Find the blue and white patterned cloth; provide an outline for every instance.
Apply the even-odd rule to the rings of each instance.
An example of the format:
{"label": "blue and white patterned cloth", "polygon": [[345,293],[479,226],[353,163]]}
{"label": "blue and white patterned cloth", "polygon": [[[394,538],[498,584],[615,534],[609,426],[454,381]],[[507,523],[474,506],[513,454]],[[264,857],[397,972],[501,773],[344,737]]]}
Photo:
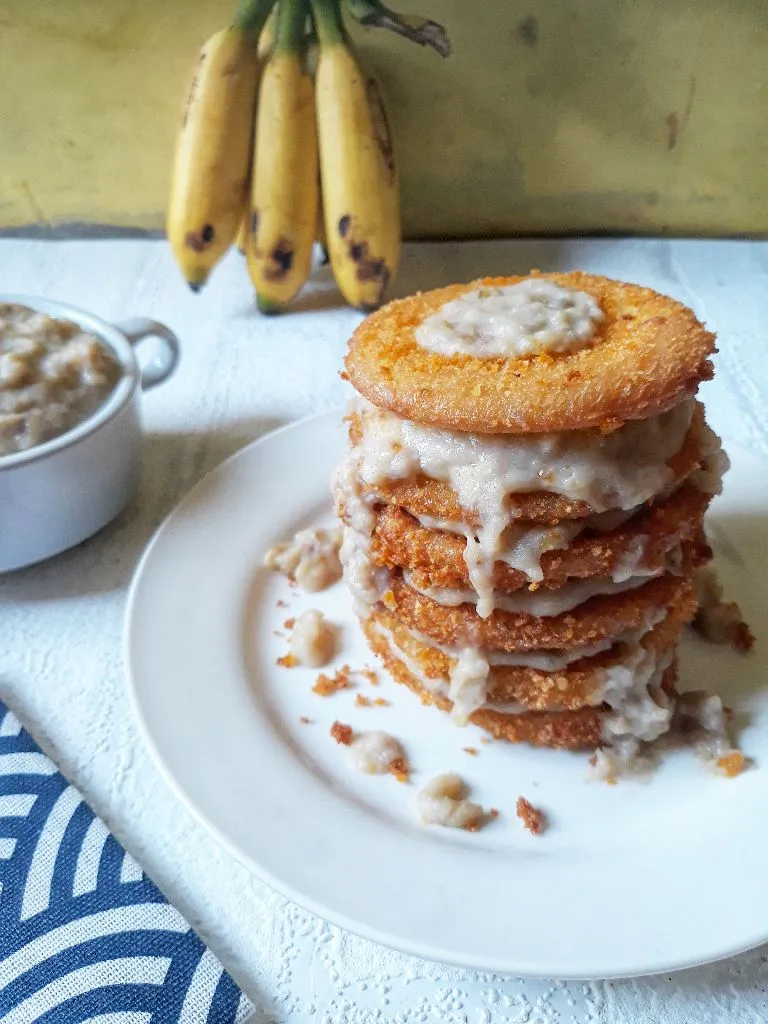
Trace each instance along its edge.
{"label": "blue and white patterned cloth", "polygon": [[240,1024],[252,1013],[252,1005],[177,910],[173,908],[22,727],[15,715],[0,702],[0,1021],[4,1024],[74,1024],[90,1020],[102,1024]]}

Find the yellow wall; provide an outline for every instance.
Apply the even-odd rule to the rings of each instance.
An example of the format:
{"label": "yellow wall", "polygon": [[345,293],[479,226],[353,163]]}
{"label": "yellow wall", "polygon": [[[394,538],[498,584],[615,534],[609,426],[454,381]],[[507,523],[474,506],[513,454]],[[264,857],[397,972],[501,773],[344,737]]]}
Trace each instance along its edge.
{"label": "yellow wall", "polygon": [[[768,4],[763,0],[415,0],[397,5],[420,10],[447,24],[455,52],[447,62],[398,38],[372,31],[355,33],[363,49],[376,66],[388,97],[401,161],[405,229],[413,237],[611,230],[662,233],[768,233],[768,85],[764,84],[768,47]],[[0,228],[80,223],[158,230],[162,226],[172,141],[188,68],[201,40],[230,18],[234,0],[0,0]]]}

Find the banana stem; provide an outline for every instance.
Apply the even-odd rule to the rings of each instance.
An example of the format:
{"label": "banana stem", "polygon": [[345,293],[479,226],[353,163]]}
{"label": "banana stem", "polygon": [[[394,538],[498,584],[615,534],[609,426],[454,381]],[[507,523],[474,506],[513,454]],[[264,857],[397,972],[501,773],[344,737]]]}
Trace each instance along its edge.
{"label": "banana stem", "polygon": [[311,4],[315,28],[321,46],[344,45],[346,40],[341,15],[340,0],[311,0]]}
{"label": "banana stem", "polygon": [[380,0],[346,0],[350,12],[361,24],[389,30],[423,46],[429,46],[444,58],[450,56],[451,46],[445,28],[440,24],[429,19],[407,15],[401,15],[385,6]]}
{"label": "banana stem", "polygon": [[278,0],[277,28],[276,32],[275,53],[300,54],[304,48],[304,32],[306,23],[307,9],[303,0]]}
{"label": "banana stem", "polygon": [[233,26],[246,33],[258,36],[265,24],[274,4],[274,0],[241,0],[233,22]]}
{"label": "banana stem", "polygon": [[276,2],[267,18],[264,26],[259,36],[258,47],[258,58],[263,61],[269,54],[274,47],[276,31],[278,5]]}

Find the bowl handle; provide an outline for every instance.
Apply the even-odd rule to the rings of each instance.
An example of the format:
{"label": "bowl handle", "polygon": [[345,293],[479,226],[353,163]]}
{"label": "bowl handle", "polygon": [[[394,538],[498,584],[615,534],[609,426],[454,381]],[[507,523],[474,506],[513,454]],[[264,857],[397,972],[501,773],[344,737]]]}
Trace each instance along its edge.
{"label": "bowl handle", "polygon": [[121,333],[132,346],[136,346],[143,340],[150,337],[157,337],[161,343],[152,359],[141,367],[141,388],[146,391],[162,383],[169,378],[176,368],[180,355],[180,348],[177,336],[162,323],[143,317],[134,317],[114,324],[115,328]]}

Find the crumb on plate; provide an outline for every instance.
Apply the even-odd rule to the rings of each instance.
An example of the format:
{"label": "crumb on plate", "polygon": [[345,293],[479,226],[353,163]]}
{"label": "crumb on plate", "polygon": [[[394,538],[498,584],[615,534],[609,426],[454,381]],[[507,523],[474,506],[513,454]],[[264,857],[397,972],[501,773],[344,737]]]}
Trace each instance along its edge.
{"label": "crumb on plate", "polygon": [[320,673],[311,691],[322,697],[329,696],[341,690],[351,688],[351,682],[350,678],[351,672],[349,665],[343,665],[333,676],[329,676],[324,673]]}
{"label": "crumb on plate", "polygon": [[409,781],[409,766],[405,757],[395,757],[389,764],[389,772],[395,777],[398,782],[404,783]]}
{"label": "crumb on plate", "polygon": [[734,778],[744,771],[746,764],[746,758],[739,750],[733,750],[728,753],[718,758],[716,762],[716,773],[728,778]]}
{"label": "crumb on plate", "polygon": [[348,746],[351,744],[353,737],[353,730],[351,726],[347,724],[335,721],[330,730],[330,735],[338,744]]}
{"label": "crumb on plate", "polygon": [[516,811],[517,817],[521,819],[524,828],[534,835],[540,835],[546,830],[547,822],[545,814],[538,808],[533,805],[523,796],[519,796],[516,803]]}

